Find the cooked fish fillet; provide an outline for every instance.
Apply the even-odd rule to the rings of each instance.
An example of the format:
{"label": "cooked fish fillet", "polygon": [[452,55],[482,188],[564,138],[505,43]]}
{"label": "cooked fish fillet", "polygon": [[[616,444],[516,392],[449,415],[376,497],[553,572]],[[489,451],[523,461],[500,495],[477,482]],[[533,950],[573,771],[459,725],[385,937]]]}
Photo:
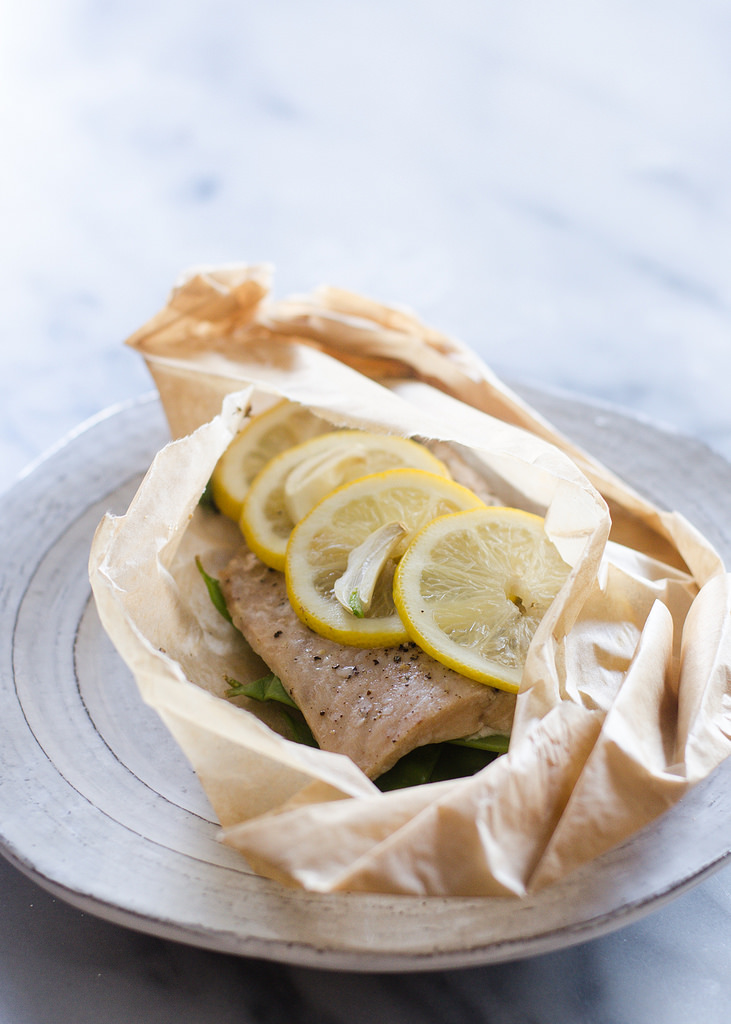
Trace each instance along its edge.
{"label": "cooked fish fillet", "polygon": [[245,547],[233,558],[221,575],[221,586],[234,622],[254,649],[279,678],[304,715],[321,749],[347,754],[371,779],[379,776],[410,750],[425,744],[464,737],[485,729],[509,733],[516,701],[514,695],[469,680],[431,658],[412,643],[383,649],[365,649],[342,645],[319,636],[301,622],[288,602],[284,575],[265,565]]}

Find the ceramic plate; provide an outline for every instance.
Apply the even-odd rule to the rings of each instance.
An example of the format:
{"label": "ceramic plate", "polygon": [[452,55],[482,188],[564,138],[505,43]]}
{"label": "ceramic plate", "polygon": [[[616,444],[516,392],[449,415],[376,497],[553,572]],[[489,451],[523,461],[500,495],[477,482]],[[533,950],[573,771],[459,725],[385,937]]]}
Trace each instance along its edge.
{"label": "ceramic plate", "polygon": [[[47,889],[88,912],[149,933],[213,949],[303,965],[353,970],[421,970],[498,962],[563,947],[614,929],[662,904],[705,876],[731,854],[731,763],[727,763],[650,828],[557,885],[529,899],[423,899],[355,894],[316,895],[286,889],[252,874],[241,857],[218,843],[216,821],[191,769],[153,711],[141,703],[133,680],[101,629],[90,594],[86,568],[92,535],[105,510],[124,511],[153,455],[168,437],[155,395],[98,416],[53,451],[4,497],[0,514],[4,551],[0,597],[0,845],[9,859]],[[523,394],[560,428],[660,504],[679,508],[728,555],[731,551],[731,466],[700,444],[616,412],[562,396],[523,388]]]}

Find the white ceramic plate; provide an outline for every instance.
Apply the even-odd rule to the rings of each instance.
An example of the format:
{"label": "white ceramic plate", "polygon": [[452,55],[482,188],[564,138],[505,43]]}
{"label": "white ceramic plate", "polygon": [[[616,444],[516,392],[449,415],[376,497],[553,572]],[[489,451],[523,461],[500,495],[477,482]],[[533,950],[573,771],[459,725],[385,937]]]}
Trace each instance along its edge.
{"label": "white ceramic plate", "polygon": [[[4,552],[0,597],[0,846],[8,858],[48,890],[89,912],[146,932],[208,948],[305,965],[353,970],[421,970],[499,962],[566,946],[614,929],[657,907],[701,879],[731,854],[731,759],[652,827],[557,885],[529,899],[423,899],[360,895],[315,895],[289,890],[251,874],[241,857],[218,843],[215,819],[190,767],[153,712],[141,703],[134,682],[100,627],[90,595],[85,565],[93,532],[105,510],[124,511],[153,455],[168,437],[156,397],[148,397],[101,415],[65,441],[4,497],[0,515]],[[564,431],[607,462],[657,502],[680,509],[710,537],[727,557],[731,551],[731,466],[700,444],[620,414],[562,396],[523,388],[526,397]]]}

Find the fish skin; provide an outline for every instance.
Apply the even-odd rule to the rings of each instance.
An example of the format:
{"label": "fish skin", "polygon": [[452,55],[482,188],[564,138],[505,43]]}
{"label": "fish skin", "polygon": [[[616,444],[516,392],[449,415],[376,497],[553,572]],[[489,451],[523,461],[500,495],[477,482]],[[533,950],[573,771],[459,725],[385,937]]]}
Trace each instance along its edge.
{"label": "fish skin", "polygon": [[366,649],[339,644],[317,635],[298,618],[287,598],[284,574],[267,567],[245,546],[230,561],[219,579],[232,619],[252,647],[279,678],[303,714],[320,748],[349,756],[369,778],[376,778],[417,746],[473,735],[484,729],[502,733],[510,732],[516,696],[472,681],[436,661],[412,643],[380,649]]}

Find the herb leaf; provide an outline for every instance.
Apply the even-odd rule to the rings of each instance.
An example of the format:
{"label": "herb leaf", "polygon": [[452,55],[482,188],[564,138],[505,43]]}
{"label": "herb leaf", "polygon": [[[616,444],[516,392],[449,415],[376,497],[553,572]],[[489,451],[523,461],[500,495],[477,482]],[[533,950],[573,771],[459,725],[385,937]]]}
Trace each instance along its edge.
{"label": "herb leaf", "polygon": [[224,695],[228,698],[236,696],[246,696],[259,701],[277,701],[294,708],[298,707],[285,689],[279,677],[272,673],[246,684],[243,684],[233,679],[226,677],[230,687]]}
{"label": "herb leaf", "polygon": [[295,714],[282,709],[283,714],[287,720],[292,732],[292,738],[295,742],[312,747],[319,748],[319,745],[315,739],[309,727],[299,711]]}
{"label": "herb leaf", "polygon": [[319,747],[309,727],[297,706],[285,689],[280,679],[273,672],[265,676],[246,684],[241,683],[228,677],[229,689],[224,693],[227,698],[242,696],[264,702],[273,701],[292,709],[292,712],[282,707],[281,712],[288,724],[291,733],[291,737],[295,742],[314,747]]}
{"label": "herb leaf", "polygon": [[214,498],[212,484],[210,478],[199,500],[198,504],[203,508],[210,511],[217,512],[219,511]]}
{"label": "herb leaf", "polygon": [[482,737],[468,739],[464,739],[451,741],[453,745],[502,754],[507,753],[509,747],[510,735],[495,734]]}
{"label": "herb leaf", "polygon": [[196,555],[195,563],[205,583],[211,600],[214,606],[219,612],[229,623],[233,624],[233,620],[227,607],[225,599],[218,579],[208,574],[203,567],[200,557]]}
{"label": "herb leaf", "polygon": [[431,744],[419,747],[402,756],[392,768],[377,778],[375,782],[379,789],[384,792],[430,783],[440,755],[441,744]]}
{"label": "herb leaf", "polygon": [[378,787],[384,792],[418,785],[471,776],[485,767],[508,749],[509,736],[496,735],[481,738],[450,741],[422,746],[407,753],[388,771],[375,780]]}

